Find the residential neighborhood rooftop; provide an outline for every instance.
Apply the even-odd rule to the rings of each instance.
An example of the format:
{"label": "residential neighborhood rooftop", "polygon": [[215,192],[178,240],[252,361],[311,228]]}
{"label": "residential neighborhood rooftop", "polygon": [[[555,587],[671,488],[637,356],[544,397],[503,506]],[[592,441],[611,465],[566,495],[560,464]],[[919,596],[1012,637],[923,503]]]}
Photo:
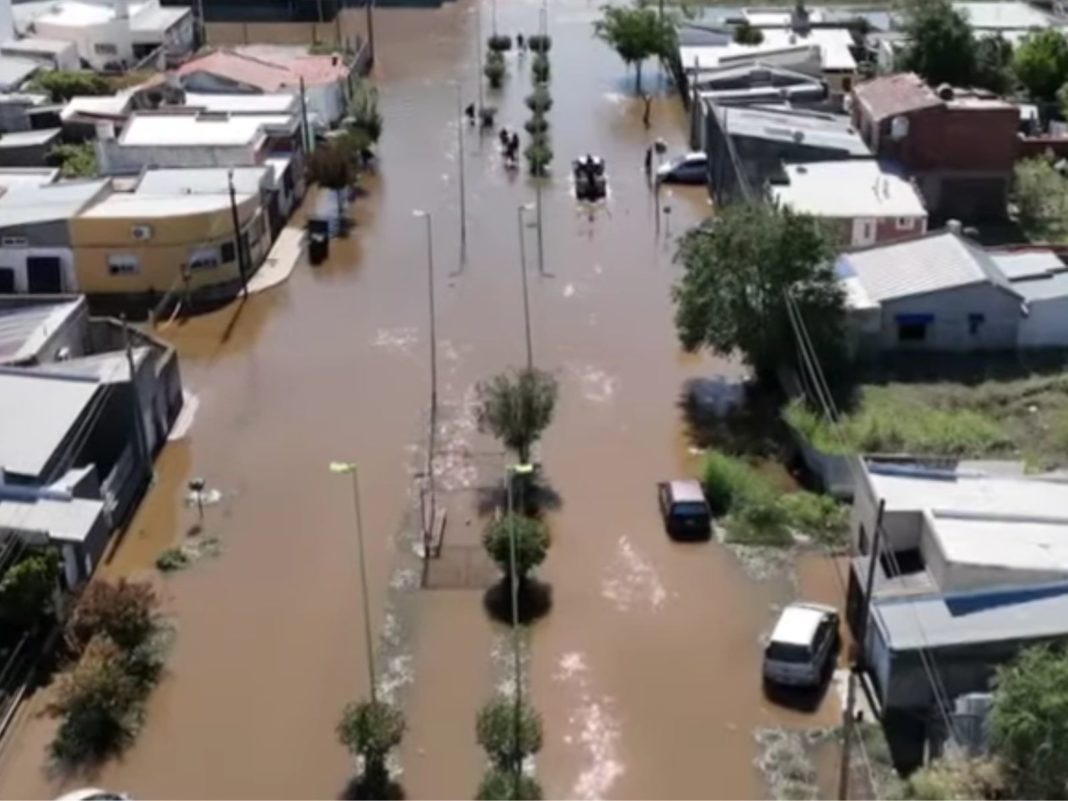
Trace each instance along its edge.
{"label": "residential neighborhood rooftop", "polygon": [[56,300],[49,298],[28,300],[23,297],[0,297],[0,365],[17,365],[35,357],[39,350],[67,319],[85,308],[85,298],[75,298]]}
{"label": "residential neighborhood rooftop", "polygon": [[0,228],[70,219],[107,189],[108,183],[107,179],[90,179],[48,184],[38,186],[28,183],[20,183],[10,186],[0,194]]}
{"label": "residential neighborhood rooftop", "polygon": [[24,53],[29,55],[40,54],[59,55],[75,47],[74,43],[65,40],[33,36],[28,36],[22,38],[5,41],[0,45],[0,52],[14,54]]}
{"label": "residential neighborhood rooftop", "polygon": [[937,94],[915,73],[899,73],[875,78],[857,85],[854,89],[854,96],[874,120],[880,120],[926,108],[935,107],[943,103]]}
{"label": "residential neighborhood rooftop", "polygon": [[266,120],[274,120],[278,124],[288,125],[292,119],[286,114],[273,117],[214,115],[193,113],[185,114],[135,113],[128,120],[119,139],[120,144],[131,146],[233,146],[252,145],[265,135],[263,129]]}
{"label": "residential neighborhood rooftop", "polygon": [[258,167],[214,168],[153,168],[145,171],[136,187],[136,193],[142,195],[175,195],[180,196],[210,194],[223,194],[228,195],[229,177],[232,173],[235,192],[244,195],[255,194],[259,192],[265,178],[271,170],[271,166],[256,166]]}
{"label": "residential neighborhood rooftop", "polygon": [[989,255],[981,248],[969,242],[956,232],[941,230],[917,237],[845,252],[838,258],[837,269],[840,279],[857,278],[867,298],[876,303],[955,287],[991,282],[1011,292],[1012,286]]}
{"label": "residential neighborhood rooftop", "polygon": [[12,149],[28,147],[36,145],[43,145],[58,137],[61,133],[61,128],[46,129],[19,131],[4,133],[0,138],[0,149]]}
{"label": "residential neighborhood rooftop", "polygon": [[[174,217],[211,212],[230,207],[229,193],[223,192],[187,195],[167,193],[158,195],[139,192],[131,193],[117,192],[110,195],[81,213],[81,218],[94,218],[142,219]],[[240,204],[249,199],[252,195],[236,194],[236,202]]]}
{"label": "residential neighborhood rooftop", "polygon": [[60,497],[58,493],[55,497],[39,497],[34,499],[20,500],[6,498],[0,501],[0,529],[6,530],[39,532],[61,542],[82,542],[88,537],[104,510],[104,504],[101,500],[76,497]]}
{"label": "residential neighborhood rooftop", "polygon": [[952,4],[955,9],[966,14],[969,24],[976,29],[990,29],[995,30],[1044,28],[1052,24],[1054,20],[1050,15],[1029,3],[1016,0],[1000,0],[995,2],[956,2]]}
{"label": "residential neighborhood rooftop", "polygon": [[310,55],[305,47],[295,47],[260,45],[247,45],[220,49],[185,62],[177,71],[180,76],[198,72],[206,72],[255,87],[266,92],[274,92],[284,88],[297,88],[302,78],[307,86],[333,82],[346,77],[349,69],[340,58],[332,55]]}
{"label": "residential neighborhood rooftop", "polygon": [[847,160],[784,165],[785,183],[774,182],[770,187],[771,196],[782,204],[815,216],[841,218],[866,217],[926,217],[926,210],[919,194],[910,181],[881,167],[874,159],[851,159]]}
{"label": "residential neighborhood rooftop", "polygon": [[233,114],[282,114],[294,112],[299,108],[299,97],[287,93],[277,94],[250,94],[246,93],[230,94],[208,94],[189,92],[185,94],[184,107],[201,109],[211,112],[227,112]]}
{"label": "residential neighborhood rooftop", "polygon": [[0,169],[0,195],[6,189],[14,185],[23,184],[38,186],[55,182],[59,175],[59,169],[51,167],[5,167]]}
{"label": "residential neighborhood rooftop", "polygon": [[850,156],[870,156],[870,151],[848,117],[762,105],[741,107],[717,106],[716,111],[722,122],[722,127],[733,136],[743,136],[839,150]]}
{"label": "residential neighborhood rooftop", "polygon": [[10,91],[17,89],[35,73],[42,68],[41,62],[31,59],[13,55],[0,55],[0,90]]}

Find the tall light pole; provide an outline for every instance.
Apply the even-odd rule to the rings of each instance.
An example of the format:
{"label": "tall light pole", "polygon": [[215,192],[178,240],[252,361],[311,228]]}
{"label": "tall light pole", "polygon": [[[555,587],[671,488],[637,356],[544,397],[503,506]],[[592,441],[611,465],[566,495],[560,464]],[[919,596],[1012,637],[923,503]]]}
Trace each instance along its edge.
{"label": "tall light pole", "polygon": [[427,456],[427,469],[430,497],[430,522],[423,520],[424,554],[424,582],[426,577],[430,550],[430,534],[436,522],[436,486],[434,470],[435,458],[438,396],[437,391],[437,354],[435,292],[433,260],[432,219],[429,212],[421,210],[414,210],[412,215],[426,219],[428,296],[429,300],[430,350],[431,382],[429,442]]}
{"label": "tall light pole", "polygon": [[481,0],[477,0],[475,9],[476,17],[476,49],[478,77],[477,75],[479,89],[478,100],[479,125],[481,131],[481,119],[482,109],[484,105],[484,80],[482,58],[482,49],[483,45],[482,38],[481,11]]}
{"label": "tall light pole", "polygon": [[514,798],[521,797],[519,792],[522,774],[522,751],[520,746],[522,701],[522,678],[521,649],[519,635],[518,592],[518,582],[516,558],[516,522],[513,510],[513,485],[515,476],[530,475],[533,471],[533,464],[517,464],[507,467],[507,505],[509,524],[509,575],[511,595],[511,607],[515,684],[514,707]]}
{"label": "tall light pole", "polygon": [[544,262],[543,239],[542,189],[541,180],[542,176],[538,175],[535,178],[536,200],[537,246],[539,274],[545,276]]}
{"label": "tall light pole", "polygon": [[247,299],[248,295],[248,287],[246,265],[237,205],[236,200],[233,169],[229,169],[227,173],[229,198],[234,236],[235,252],[239,274],[241,280],[243,297]]}
{"label": "tall light pole", "polygon": [[466,262],[466,211],[465,178],[464,133],[464,124],[462,104],[462,85],[458,80],[456,84],[457,94],[458,157],[460,206],[460,262],[458,272],[462,272]]}
{"label": "tall light pole", "polygon": [[527,371],[533,370],[532,341],[529,305],[524,228],[525,223],[524,212],[529,208],[529,204],[522,204],[517,209],[520,261],[525,333]]}
{"label": "tall light pole", "polygon": [[356,534],[360,566],[361,591],[363,611],[365,646],[372,704],[377,704],[377,693],[374,662],[374,652],[371,631],[366,562],[363,538],[357,464],[352,462],[331,462],[328,467],[332,474],[351,475],[353,490]]}

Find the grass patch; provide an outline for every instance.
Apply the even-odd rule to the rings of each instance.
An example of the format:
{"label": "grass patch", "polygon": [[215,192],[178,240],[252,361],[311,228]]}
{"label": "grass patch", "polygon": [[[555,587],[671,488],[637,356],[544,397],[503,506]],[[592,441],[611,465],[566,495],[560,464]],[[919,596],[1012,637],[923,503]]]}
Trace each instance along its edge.
{"label": "grass patch", "polygon": [[821,545],[834,549],[843,548],[848,542],[849,507],[827,496],[804,491],[786,494],[778,501],[784,510],[791,527]]}

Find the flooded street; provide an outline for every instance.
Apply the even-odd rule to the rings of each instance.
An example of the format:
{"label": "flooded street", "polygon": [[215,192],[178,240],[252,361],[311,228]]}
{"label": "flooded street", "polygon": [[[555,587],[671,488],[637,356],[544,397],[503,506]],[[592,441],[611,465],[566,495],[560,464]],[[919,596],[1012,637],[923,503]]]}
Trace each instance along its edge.
{"label": "flooded street", "polygon": [[[400,780],[410,797],[471,798],[484,765],[473,736],[476,711],[502,681],[494,655],[506,630],[484,610],[475,489],[498,481],[505,461],[496,444],[474,431],[473,384],[525,359],[516,209],[535,198],[527,177],[505,173],[494,140],[465,129],[468,258],[460,274],[456,79],[465,105],[477,96],[474,4],[463,0],[440,10],[377,11],[378,63],[374,72],[385,120],[380,175],[367,183],[350,240],[333,241],[330,262],[319,269],[300,265],[287,285],[160,332],[180,349],[184,384],[201,402],[188,439],[168,445],[157,464],[158,480],[104,572],[111,575],[141,574],[196,521],[183,499],[186,481],[201,475],[223,498],[207,510],[206,530],[221,539],[221,554],[158,582],[179,631],[164,680],[151,698],[144,730],[130,751],[92,777],[52,777],[43,768],[53,725],[41,716],[44,692],[29,700],[0,757],[0,797],[43,797],[90,782],[146,798],[339,797],[354,768],[333,733],[343,705],[367,691],[350,483],[326,470],[331,459],[358,461],[375,630],[399,631],[396,648],[379,658],[408,715]],[[672,320],[673,239],[711,210],[703,187],[665,193],[660,238],[641,158],[652,137],[663,136],[673,154],[685,150],[687,119],[676,97],[655,99],[652,130],[645,131],[631,73],[590,31],[597,4],[564,0],[551,7],[554,176],[544,189],[544,265],[552,277],[538,276],[536,232],[526,229],[534,361],[560,378],[560,404],[540,450],[546,475],[562,502],[550,516],[553,546],[538,575],[552,587],[552,611],[530,627],[529,689],[544,719],[545,745],[535,764],[547,797],[761,797],[768,793],[754,764],[756,727],[834,725],[838,707],[830,696],[814,714],[791,713],[763,699],[760,680],[761,636],[773,625],[776,608],[797,593],[787,573],[756,581],[723,545],[677,545],[666,538],[656,512],[655,483],[696,470],[678,403],[689,378],[742,375],[736,364],[679,353]],[[400,535],[411,525],[426,437],[429,395],[425,233],[414,208],[432,214],[437,285],[440,403],[438,476],[449,518],[441,583],[433,590],[404,590],[410,543]],[[606,158],[610,200],[590,218],[570,195],[569,160],[588,151]],[[513,50],[503,91],[486,93],[502,125],[521,129],[531,77]],[[497,13],[501,33],[537,32],[539,2],[501,3]],[[821,600],[834,600],[838,591],[830,561],[808,559],[801,585]],[[493,13],[487,0],[481,26],[488,37]],[[663,86],[649,62],[646,87]],[[406,597],[402,613],[388,611],[395,598]]]}

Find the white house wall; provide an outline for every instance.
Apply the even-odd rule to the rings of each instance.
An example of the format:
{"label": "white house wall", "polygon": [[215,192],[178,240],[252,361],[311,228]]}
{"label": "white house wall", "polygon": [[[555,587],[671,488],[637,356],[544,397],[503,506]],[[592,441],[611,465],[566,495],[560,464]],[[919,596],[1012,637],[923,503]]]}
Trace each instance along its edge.
{"label": "white house wall", "polygon": [[1029,315],[1020,319],[1018,341],[1019,347],[1058,347],[1068,345],[1068,296],[1031,301],[1028,303]]}
{"label": "white house wall", "polygon": [[[100,23],[95,25],[80,26],[62,25],[38,19],[34,24],[35,35],[44,38],[52,38],[73,42],[80,58],[96,70],[103,70],[107,64],[118,62],[133,63],[133,44],[128,21],[123,19]],[[97,53],[96,45],[112,45],[116,48],[116,53]]]}
{"label": "white house wall", "polygon": [[14,270],[15,280],[15,289],[17,293],[29,293],[29,283],[27,267],[27,262],[30,257],[56,257],[60,260],[64,292],[77,292],[78,288],[73,253],[70,248],[30,247],[12,247],[0,246],[0,268],[9,268]]}

